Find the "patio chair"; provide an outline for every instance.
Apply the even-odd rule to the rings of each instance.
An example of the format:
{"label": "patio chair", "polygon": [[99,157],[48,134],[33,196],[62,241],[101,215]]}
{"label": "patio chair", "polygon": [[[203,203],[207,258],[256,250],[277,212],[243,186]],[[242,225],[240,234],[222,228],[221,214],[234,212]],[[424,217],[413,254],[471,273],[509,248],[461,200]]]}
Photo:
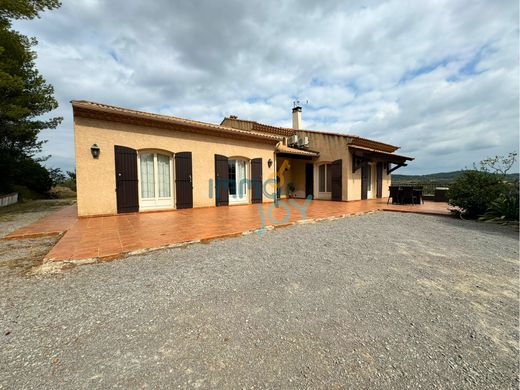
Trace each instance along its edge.
{"label": "patio chair", "polygon": [[395,186],[389,186],[389,197],[387,201],[387,205],[389,203],[390,199],[392,199],[392,203],[395,204],[400,202],[399,197],[399,187]]}
{"label": "patio chair", "polygon": [[423,193],[423,186],[414,186],[413,189],[415,195],[417,199],[419,204],[424,204]]}
{"label": "patio chair", "polygon": [[417,198],[417,197],[414,191],[414,188],[410,186],[404,186],[406,187],[401,187],[399,192],[399,196],[401,203],[402,204],[406,204],[410,203],[412,204],[416,204]]}

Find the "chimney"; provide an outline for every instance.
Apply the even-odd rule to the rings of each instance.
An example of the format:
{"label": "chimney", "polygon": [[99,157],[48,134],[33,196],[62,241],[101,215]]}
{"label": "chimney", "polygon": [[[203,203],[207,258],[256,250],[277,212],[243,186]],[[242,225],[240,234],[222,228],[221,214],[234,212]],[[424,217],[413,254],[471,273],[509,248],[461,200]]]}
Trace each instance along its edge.
{"label": "chimney", "polygon": [[302,125],[302,117],[301,119],[302,113],[302,107],[298,106],[295,106],[292,110],[292,128],[296,130],[301,129]]}

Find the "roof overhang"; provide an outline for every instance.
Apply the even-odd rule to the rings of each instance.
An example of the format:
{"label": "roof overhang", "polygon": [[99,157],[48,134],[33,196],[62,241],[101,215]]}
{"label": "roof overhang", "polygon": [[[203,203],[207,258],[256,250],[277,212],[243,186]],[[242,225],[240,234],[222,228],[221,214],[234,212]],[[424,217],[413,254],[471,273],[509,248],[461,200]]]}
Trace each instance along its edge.
{"label": "roof overhang", "polygon": [[[407,166],[406,162],[414,160],[413,157],[406,156],[359,146],[349,145],[348,148],[352,152],[353,158],[353,172],[357,171],[365,161],[378,161],[382,162],[387,163],[387,173],[389,174],[400,167]],[[390,167],[390,164],[395,164],[395,167]]]}
{"label": "roof overhang", "polygon": [[241,130],[209,123],[202,122],[171,116],[155,114],[92,102],[84,101],[72,101],[73,112],[75,117],[79,117],[102,120],[111,121],[178,131],[202,134],[265,143],[276,144],[284,138],[273,134],[265,134]]}

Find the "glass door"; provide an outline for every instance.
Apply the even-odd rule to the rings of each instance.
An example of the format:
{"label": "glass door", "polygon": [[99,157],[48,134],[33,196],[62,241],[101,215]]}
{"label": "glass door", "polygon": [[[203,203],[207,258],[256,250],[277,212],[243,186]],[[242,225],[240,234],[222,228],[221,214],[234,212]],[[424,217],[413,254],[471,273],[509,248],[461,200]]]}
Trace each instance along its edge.
{"label": "glass door", "polygon": [[163,154],[150,152],[141,152],[139,155],[139,185],[140,189],[139,194],[139,206],[141,210],[150,209],[173,208],[172,183],[172,160],[171,156]]}
{"label": "glass door", "polygon": [[248,203],[247,178],[247,165],[245,160],[235,159],[236,160],[230,159],[228,162],[229,182],[228,186],[229,196],[229,203],[231,204]]}

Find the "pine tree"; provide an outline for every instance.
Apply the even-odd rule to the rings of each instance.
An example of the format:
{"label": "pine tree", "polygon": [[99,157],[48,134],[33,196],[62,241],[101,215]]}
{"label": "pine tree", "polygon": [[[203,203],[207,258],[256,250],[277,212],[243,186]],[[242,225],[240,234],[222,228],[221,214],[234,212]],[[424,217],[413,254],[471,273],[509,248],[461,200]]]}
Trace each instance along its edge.
{"label": "pine tree", "polygon": [[[61,3],[57,0],[1,0],[0,5],[0,173],[2,177],[0,181],[0,193],[9,191],[28,172],[22,171],[24,167],[32,166],[39,161],[34,157],[42,148],[43,141],[38,140],[38,135],[41,130],[57,128],[62,119],[58,117],[47,119],[42,119],[43,115],[57,108],[58,104],[53,95],[54,91],[52,86],[47,83],[37,70],[34,62],[36,55],[32,49],[37,43],[36,39],[27,37],[12,29],[11,20],[16,19],[32,19],[39,16],[41,11],[58,8]],[[32,164],[27,164],[27,160],[34,160]]]}

